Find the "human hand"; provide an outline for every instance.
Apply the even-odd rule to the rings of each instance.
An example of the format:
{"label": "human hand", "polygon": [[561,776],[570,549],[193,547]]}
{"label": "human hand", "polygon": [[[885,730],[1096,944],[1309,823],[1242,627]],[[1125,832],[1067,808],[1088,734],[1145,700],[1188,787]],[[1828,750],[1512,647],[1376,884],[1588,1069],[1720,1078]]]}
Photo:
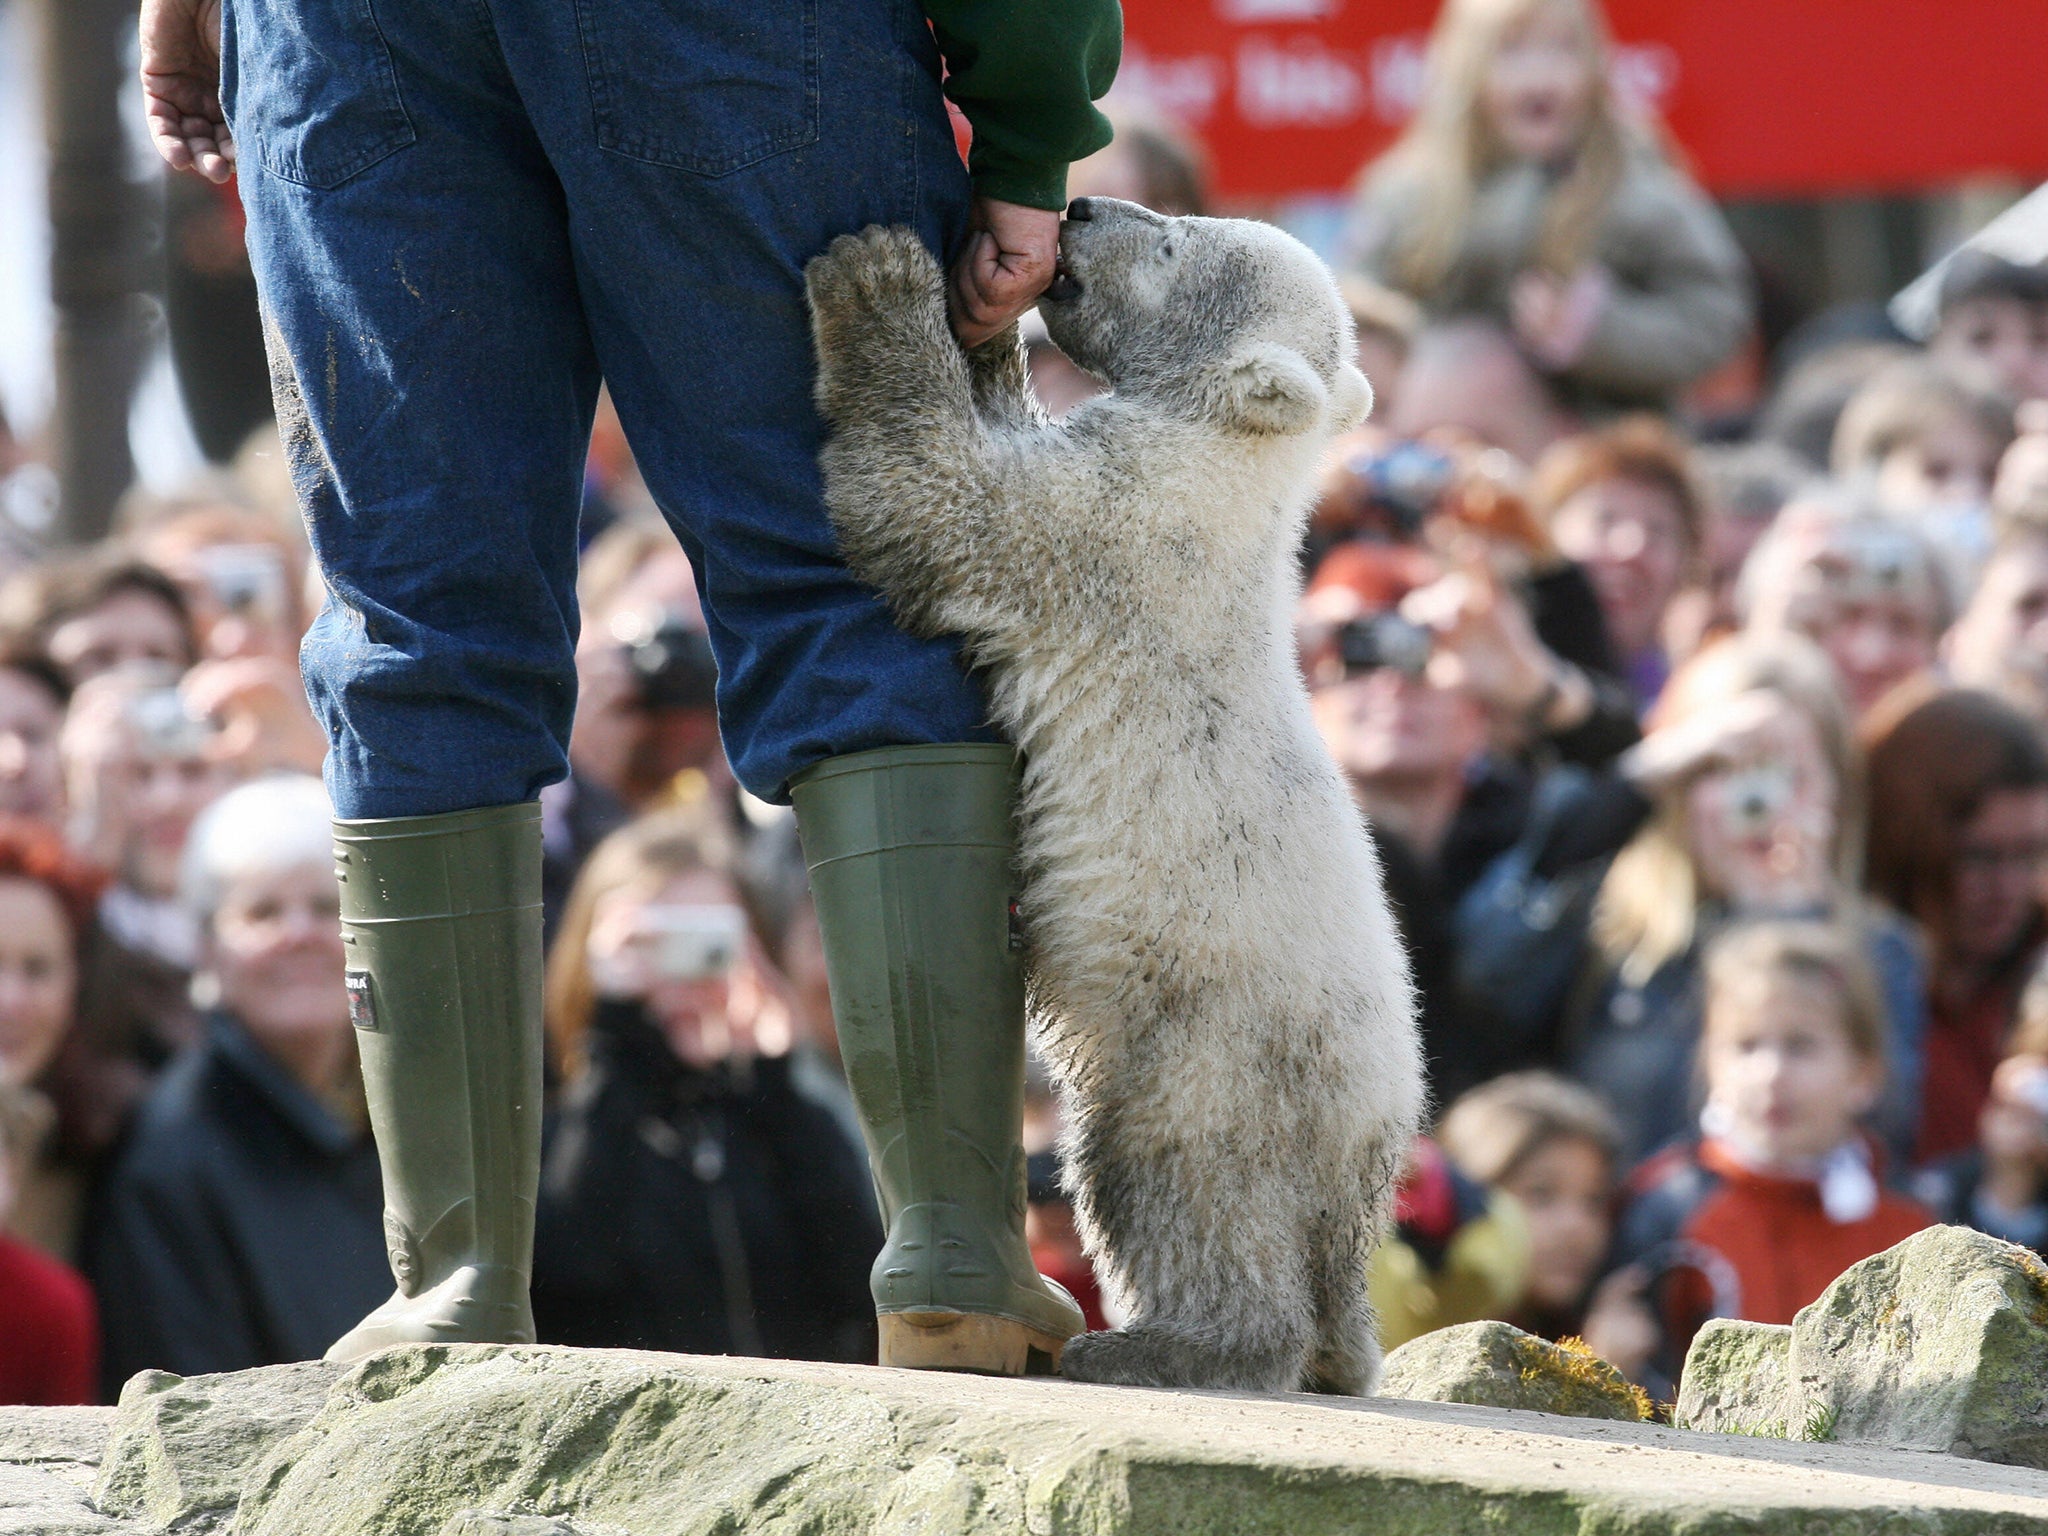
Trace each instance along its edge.
{"label": "human hand", "polygon": [[1593,1352],[1632,1379],[1638,1379],[1655,1354],[1661,1339],[1661,1330],[1647,1299],[1648,1277],[1639,1266],[1631,1265],[1616,1271],[1595,1288],[1584,1319],[1581,1335]]}
{"label": "human hand", "polygon": [[1994,1071],[1990,1092],[1979,1119],[1979,1145],[1989,1179],[2012,1187],[2032,1189],[2043,1166],[2048,1164],[2048,1061],[2032,1053],[2010,1055]]}
{"label": "human hand", "polygon": [[1509,291],[1509,318],[1514,332],[1538,363],[1553,370],[1569,367],[1584,351],[1604,306],[1611,280],[1604,268],[1590,263],[1566,279],[1547,272],[1528,270],[1515,279]]}
{"label": "human hand", "polygon": [[142,0],[140,15],[141,74],[150,135],[160,155],[174,169],[192,171],[217,185],[234,175],[236,150],[219,97],[221,20],[221,0]]}
{"label": "human hand", "polygon": [[1565,668],[1538,638],[1522,602],[1477,560],[1410,594],[1401,604],[1401,616],[1430,631],[1435,641],[1428,665],[1428,678],[1436,687],[1466,691],[1503,724],[1519,727],[1552,689],[1566,687]]}
{"label": "human hand", "polygon": [[962,347],[973,348],[995,336],[1034,304],[1054,276],[1061,218],[1060,213],[977,196],[970,211],[970,234],[952,264],[947,285],[949,317]]}
{"label": "human hand", "polygon": [[1704,894],[1719,894],[1740,911],[1781,913],[1804,911],[1826,903],[1833,883],[1831,852],[1836,822],[1836,785],[1814,726],[1805,714],[1782,705],[1775,719],[1757,733],[1754,751],[1722,763],[1694,780],[1687,799],[1690,836]]}
{"label": "human hand", "polygon": [[1702,771],[1760,754],[1778,739],[1775,721],[1788,708],[1782,696],[1770,689],[1759,688],[1704,706],[1687,717],[1652,730],[1622,761],[1623,772],[1646,793],[1675,785]]}
{"label": "human hand", "polygon": [[189,708],[217,728],[210,754],[244,778],[280,770],[319,774],[328,747],[325,733],[312,714],[297,667],[273,656],[243,656],[199,662],[184,675],[179,686]]}

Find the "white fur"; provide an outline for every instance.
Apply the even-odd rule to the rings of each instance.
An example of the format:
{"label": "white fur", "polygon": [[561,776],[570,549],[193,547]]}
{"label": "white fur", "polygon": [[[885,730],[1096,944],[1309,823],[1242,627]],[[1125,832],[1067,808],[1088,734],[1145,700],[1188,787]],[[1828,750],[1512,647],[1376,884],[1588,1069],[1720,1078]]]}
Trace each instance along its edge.
{"label": "white fur", "polygon": [[1038,1038],[1069,1093],[1069,1179],[1087,1244],[1129,1327],[1070,1344],[1065,1370],[1085,1379],[1258,1389],[1372,1390],[1379,1363],[1364,1274],[1423,1097],[1409,981],[1364,827],[1313,726],[1290,640],[1298,543],[1321,451],[1369,407],[1370,391],[1350,363],[1349,322],[1325,269],[1284,234],[1246,221],[1171,220],[1100,200],[1064,244],[1080,296],[1044,309],[1054,339],[1114,389],[1052,425],[1026,400],[1015,339],[963,356],[946,330],[937,266],[908,233],[875,230],[839,241],[809,272],[819,352],[828,501],[854,570],[881,586],[914,630],[961,633],[988,679],[995,716],[1024,754],[1021,912],[1031,942]]}

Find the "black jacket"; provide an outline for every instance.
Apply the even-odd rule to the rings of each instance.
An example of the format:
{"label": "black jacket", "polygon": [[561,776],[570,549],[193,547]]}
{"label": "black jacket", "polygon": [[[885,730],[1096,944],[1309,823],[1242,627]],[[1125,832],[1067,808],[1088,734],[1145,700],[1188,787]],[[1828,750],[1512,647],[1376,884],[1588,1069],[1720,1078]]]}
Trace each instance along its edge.
{"label": "black jacket", "polygon": [[201,1042],[176,1059],[143,1106],[87,1223],[86,1268],[99,1296],[105,1332],[103,1378],[109,1401],[129,1374],[152,1367],[187,1376],[313,1358],[390,1294],[377,1157],[369,1135],[344,1126],[228,1016],[214,1015]]}
{"label": "black jacket", "polygon": [[590,1069],[564,1089],[549,1120],[539,1207],[533,1297],[539,1338],[546,1343],[871,1362],[874,1348],[868,1273],[882,1241],[866,1161],[827,1106],[798,1088],[788,1060],[763,1060],[742,1071],[699,1072],[684,1065],[635,1005],[604,1004],[592,1029]]}

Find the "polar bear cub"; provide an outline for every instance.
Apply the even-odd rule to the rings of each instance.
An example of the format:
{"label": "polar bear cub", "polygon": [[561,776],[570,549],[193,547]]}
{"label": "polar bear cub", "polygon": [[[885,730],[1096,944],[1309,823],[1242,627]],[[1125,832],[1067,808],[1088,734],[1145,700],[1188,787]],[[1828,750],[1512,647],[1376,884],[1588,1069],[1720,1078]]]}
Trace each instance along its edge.
{"label": "polar bear cub", "polygon": [[1280,230],[1251,221],[1161,217],[1129,203],[1085,198],[1068,211],[1058,276],[1040,308],[1054,343],[1113,390],[1051,424],[1030,398],[1015,331],[966,355],[949,334],[940,268],[910,231],[875,228],[839,239],[809,266],[828,506],[853,571],[882,590],[911,631],[960,634],[988,681],[996,719],[1023,752],[1020,913],[1031,945],[1033,1027],[1068,1096],[1067,1176],[1086,1246],[1127,1326],[1070,1342],[1063,1373],[1092,1381],[1259,1390],[1372,1391],[1380,1362],[1365,1274],[1423,1098],[1410,984],[1364,827],[1313,726],[1292,646],[1297,552],[1320,453],[1369,411],[1370,388],[1351,362],[1351,323],[1326,268]]}

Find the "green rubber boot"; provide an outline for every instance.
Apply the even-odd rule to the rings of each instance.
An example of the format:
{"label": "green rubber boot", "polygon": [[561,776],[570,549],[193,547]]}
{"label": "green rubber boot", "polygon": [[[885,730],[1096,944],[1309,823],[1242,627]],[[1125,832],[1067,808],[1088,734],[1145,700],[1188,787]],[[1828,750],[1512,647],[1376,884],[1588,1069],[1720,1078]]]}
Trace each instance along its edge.
{"label": "green rubber boot", "polygon": [[1024,1239],[1026,1158],[1020,1145],[1025,1035],[1022,954],[1012,930],[1017,762],[1009,747],[963,744],[877,750],[830,759],[791,781],[824,947],[842,1058],[867,1141],[887,1239],[871,1273],[884,1365],[1023,1374],[1036,1351],[1054,1368],[1066,1341],[1085,1326],[1071,1296],[1037,1272]]}
{"label": "green rubber boot", "polygon": [[542,1082],[541,822],[537,803],[428,816],[334,823],[350,1001],[383,1179],[386,1239],[397,1292],[327,1351],[329,1362],[348,1362],[395,1344],[445,1342],[529,1343],[534,1340],[529,1285],[539,1164]]}

